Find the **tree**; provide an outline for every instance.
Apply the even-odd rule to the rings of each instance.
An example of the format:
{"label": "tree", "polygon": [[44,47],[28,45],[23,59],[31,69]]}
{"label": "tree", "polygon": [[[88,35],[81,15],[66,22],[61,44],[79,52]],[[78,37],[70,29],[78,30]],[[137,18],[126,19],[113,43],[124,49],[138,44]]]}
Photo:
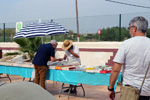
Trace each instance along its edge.
{"label": "tree", "polygon": [[[111,28],[102,29],[101,31],[100,38],[101,41],[119,41],[119,27],[113,27]],[[129,31],[124,27],[122,27],[121,30],[121,41],[125,41],[123,40],[130,38]],[[95,37],[98,41],[99,37],[98,34],[95,34]]]}
{"label": "tree", "polygon": [[150,39],[150,27],[146,33],[147,37],[149,37]]}
{"label": "tree", "polygon": [[41,38],[39,37],[35,37],[33,38],[19,38],[14,40],[18,45],[19,43],[20,49],[19,50],[25,53],[27,52],[29,54],[31,61],[33,57],[34,59],[34,54],[37,50],[38,48],[42,43],[41,42]]}
{"label": "tree", "polygon": [[68,34],[70,37],[71,40],[72,38],[72,36],[74,32],[71,30],[70,29]]}
{"label": "tree", "polygon": [[86,41],[86,38],[82,35],[80,35],[80,41]]}

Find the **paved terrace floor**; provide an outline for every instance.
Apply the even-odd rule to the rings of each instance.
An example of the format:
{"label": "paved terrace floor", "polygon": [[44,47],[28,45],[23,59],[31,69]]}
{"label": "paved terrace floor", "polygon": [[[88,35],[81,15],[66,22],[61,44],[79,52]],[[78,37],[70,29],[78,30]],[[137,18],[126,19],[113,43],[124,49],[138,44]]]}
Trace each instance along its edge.
{"label": "paved terrace floor", "polygon": [[[83,97],[83,93],[81,87],[78,87],[77,90],[77,94],[75,97],[75,94],[70,94],[70,98],[68,99],[68,94],[64,92],[61,93],[61,97],[59,97],[59,91],[61,87],[62,83],[58,82],[54,82],[54,88],[53,85],[53,81],[47,80],[46,83],[47,91],[49,92],[58,100],[109,100],[108,95],[107,86],[95,86],[87,85],[83,84],[83,86],[85,90],[85,97]],[[10,75],[10,77],[12,80],[12,82],[22,81],[22,77],[20,76]],[[117,94],[116,92],[116,96],[115,100],[120,100],[120,86],[118,83],[116,90]],[[0,79],[0,81],[9,83],[9,82],[8,78],[4,78]],[[5,74],[3,75],[1,76],[3,77],[7,75]],[[30,79],[25,79],[25,81],[27,81]],[[65,86],[68,86],[68,84],[65,84]]]}

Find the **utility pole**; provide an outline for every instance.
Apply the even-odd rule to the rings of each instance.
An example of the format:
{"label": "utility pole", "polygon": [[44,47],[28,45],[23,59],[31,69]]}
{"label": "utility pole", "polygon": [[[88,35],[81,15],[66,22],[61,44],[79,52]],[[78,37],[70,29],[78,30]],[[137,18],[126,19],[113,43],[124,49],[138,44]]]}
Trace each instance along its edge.
{"label": "utility pole", "polygon": [[119,41],[121,41],[121,14],[119,14]]}
{"label": "utility pole", "polygon": [[76,18],[77,30],[77,42],[79,42],[79,29],[78,16],[78,11],[77,0],[76,1]]}

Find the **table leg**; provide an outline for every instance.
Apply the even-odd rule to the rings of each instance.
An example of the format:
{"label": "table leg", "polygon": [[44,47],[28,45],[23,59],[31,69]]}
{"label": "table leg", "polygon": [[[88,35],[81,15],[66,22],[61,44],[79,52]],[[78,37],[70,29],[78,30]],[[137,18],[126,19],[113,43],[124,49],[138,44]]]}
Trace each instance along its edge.
{"label": "table leg", "polygon": [[11,84],[11,79],[7,73],[7,77],[9,78]]}
{"label": "table leg", "polygon": [[62,89],[63,89],[64,83],[63,83],[61,88],[59,92],[59,97],[60,97]]}
{"label": "table leg", "polygon": [[81,85],[83,92],[83,96],[85,96],[85,91],[82,85],[81,83]]}
{"label": "table leg", "polygon": [[70,84],[68,95],[68,99],[69,99],[70,91],[72,87]]}
{"label": "table leg", "polygon": [[26,78],[23,78],[23,82],[25,79]]}

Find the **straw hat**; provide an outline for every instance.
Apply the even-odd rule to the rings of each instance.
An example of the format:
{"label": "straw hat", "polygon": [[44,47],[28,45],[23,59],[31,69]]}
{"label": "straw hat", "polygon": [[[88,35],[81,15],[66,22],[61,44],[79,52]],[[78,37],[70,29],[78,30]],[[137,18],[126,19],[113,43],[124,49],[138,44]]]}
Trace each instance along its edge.
{"label": "straw hat", "polygon": [[64,50],[68,50],[72,45],[73,41],[69,40],[65,40],[63,43],[62,48]]}

